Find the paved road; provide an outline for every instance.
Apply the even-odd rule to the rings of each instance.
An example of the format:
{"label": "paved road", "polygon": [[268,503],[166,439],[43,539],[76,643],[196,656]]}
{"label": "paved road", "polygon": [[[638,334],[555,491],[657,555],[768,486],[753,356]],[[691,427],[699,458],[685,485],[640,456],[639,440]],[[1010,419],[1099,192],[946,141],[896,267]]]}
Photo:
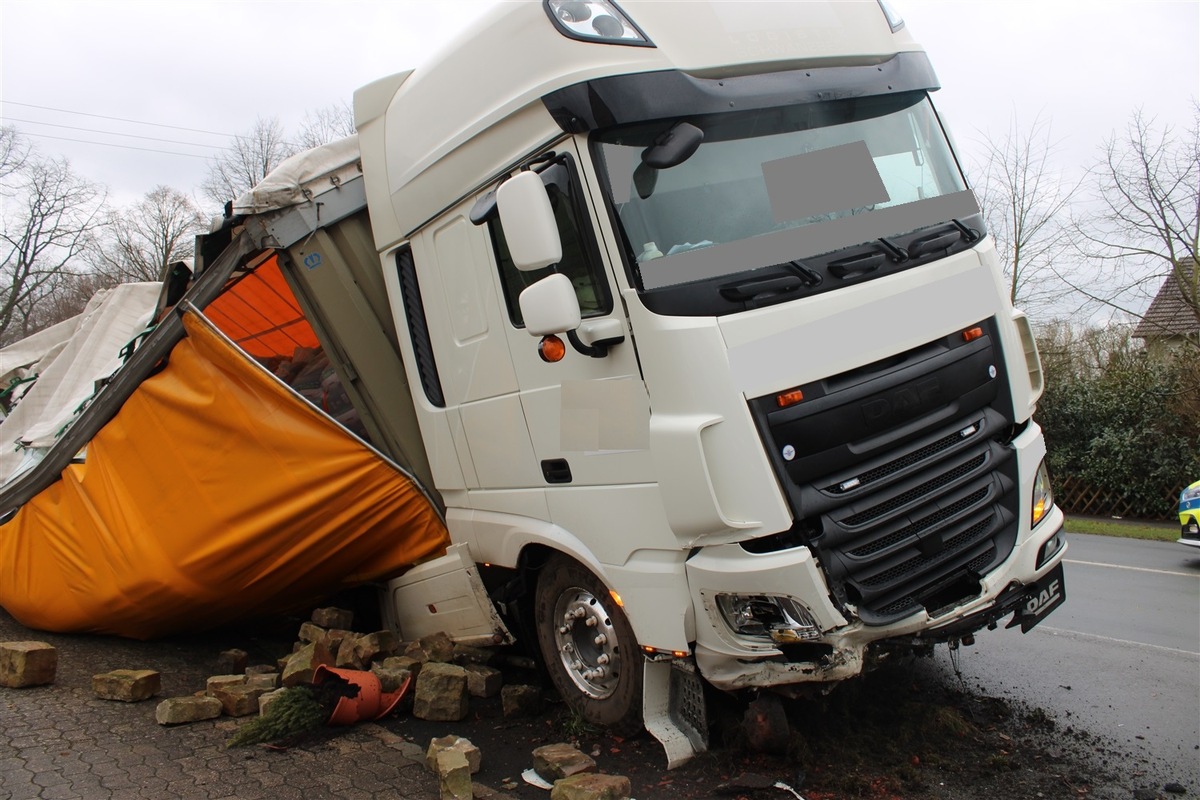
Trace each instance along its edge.
{"label": "paved road", "polygon": [[[1123,768],[1165,781],[1175,780],[1200,791],[1200,553],[1178,544],[1070,534],[1066,573],[1067,602],[1030,633],[1022,636],[1016,629],[980,633],[974,647],[961,649],[959,662],[968,685],[989,693],[1010,697],[1047,710],[1063,727],[1074,726],[1113,741],[1129,754]],[[954,679],[946,651],[939,651],[937,667]]]}
{"label": "paved road", "polygon": [[165,728],[154,722],[155,700],[131,704],[95,699],[91,689],[91,675],[119,668],[153,668],[162,673],[163,697],[203,691],[206,677],[214,673],[219,651],[235,646],[251,650],[255,641],[262,641],[262,649],[251,653],[252,664],[274,661],[276,643],[227,634],[143,643],[111,637],[67,636],[28,631],[0,609],[0,641],[35,640],[51,642],[59,651],[59,665],[54,685],[0,690],[0,800],[161,800],[166,797],[193,800],[302,800],[395,798],[437,800],[437,785],[422,763],[422,749],[383,724],[360,724],[322,743],[280,753],[258,748],[227,749],[224,744],[239,724],[231,719]]}
{"label": "paved road", "polygon": [[[106,637],[64,636],[26,631],[0,609],[0,641],[36,638],[57,645],[61,658],[54,686],[0,691],[0,800],[181,798],[201,800],[380,798],[434,799],[437,788],[420,762],[421,747],[404,739],[393,722],[358,725],[321,744],[277,754],[260,748],[228,750],[223,745],[238,724],[230,720],[164,729],[153,721],[154,702],[127,704],[95,699],[91,691],[91,675],[116,668],[153,668],[162,671],[165,697],[201,690],[220,650],[233,646],[251,650],[251,662],[273,661],[278,640],[263,639],[256,653],[254,640],[228,634],[144,643]],[[1200,581],[1200,558],[1180,545],[1071,535],[1067,571],[1068,602],[1027,636],[1013,630],[980,633],[977,646],[961,649],[960,666],[967,685],[1045,708],[1065,726],[1079,727],[1114,741],[1130,753],[1118,768],[1146,774],[1146,785],[1177,781],[1200,790]],[[941,671],[943,680],[956,681],[944,648],[930,667]]]}

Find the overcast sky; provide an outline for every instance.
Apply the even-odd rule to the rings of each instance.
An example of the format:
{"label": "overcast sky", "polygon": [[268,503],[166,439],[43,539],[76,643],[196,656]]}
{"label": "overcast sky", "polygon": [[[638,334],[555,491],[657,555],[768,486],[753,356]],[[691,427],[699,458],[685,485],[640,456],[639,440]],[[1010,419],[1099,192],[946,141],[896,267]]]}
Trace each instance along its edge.
{"label": "overcast sky", "polygon": [[[208,157],[234,135],[249,131],[258,117],[278,117],[293,134],[307,112],[351,99],[353,91],[365,82],[416,65],[469,20],[481,4],[462,0],[388,0],[304,2],[261,0],[1,0],[3,124],[15,126],[46,154],[67,156],[80,175],[106,184],[117,204],[131,203],[160,183],[198,195]],[[893,4],[928,50],[944,88],[934,96],[968,159],[979,152],[982,136],[1006,132],[1014,119],[1026,126],[1039,116],[1050,121],[1065,171],[1072,174],[1095,157],[1103,138],[1123,128],[1135,107],[1167,124],[1186,128],[1200,93],[1200,0],[1003,0],[893,0]]]}

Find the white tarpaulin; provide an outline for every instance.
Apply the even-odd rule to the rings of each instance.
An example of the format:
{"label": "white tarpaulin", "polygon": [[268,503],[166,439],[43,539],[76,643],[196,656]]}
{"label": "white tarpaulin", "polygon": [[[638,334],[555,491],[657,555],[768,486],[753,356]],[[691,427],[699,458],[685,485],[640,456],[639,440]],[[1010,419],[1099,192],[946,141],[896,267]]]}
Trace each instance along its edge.
{"label": "white tarpaulin", "polygon": [[0,486],[9,481],[29,455],[26,450],[49,448],[83,402],[94,393],[95,382],[110,375],[121,363],[121,349],[150,323],[162,286],[156,282],[121,284],[97,295],[81,315],[41,333],[56,332],[30,344],[39,334],[0,351],[0,375],[14,374],[22,369],[39,377],[0,425]]}
{"label": "white tarpaulin", "polygon": [[257,214],[280,209],[308,201],[314,193],[321,193],[310,185],[320,179],[340,179],[344,170],[356,174],[360,154],[357,134],[296,154],[283,161],[252,189],[236,199],[233,204],[234,214]]}

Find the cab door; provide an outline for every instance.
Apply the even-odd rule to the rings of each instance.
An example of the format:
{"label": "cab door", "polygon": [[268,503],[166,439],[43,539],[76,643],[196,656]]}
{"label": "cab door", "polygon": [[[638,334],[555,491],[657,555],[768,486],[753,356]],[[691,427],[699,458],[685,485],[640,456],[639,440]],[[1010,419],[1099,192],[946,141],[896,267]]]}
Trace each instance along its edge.
{"label": "cab door", "polygon": [[[535,161],[552,205],[562,246],[562,261],[541,270],[522,272],[511,262],[499,214],[491,213],[486,220],[510,353],[517,379],[521,403],[544,487],[570,487],[650,483],[653,473],[648,446],[649,400],[640,372],[627,317],[623,311],[612,271],[606,267],[597,243],[595,209],[590,206],[583,175],[577,167],[579,155],[568,140]],[[562,360],[550,364],[539,353],[540,337],[529,335],[522,318],[518,297],[524,289],[556,271],[570,278],[580,305],[581,322]],[[587,346],[599,339],[620,340],[600,353]]]}

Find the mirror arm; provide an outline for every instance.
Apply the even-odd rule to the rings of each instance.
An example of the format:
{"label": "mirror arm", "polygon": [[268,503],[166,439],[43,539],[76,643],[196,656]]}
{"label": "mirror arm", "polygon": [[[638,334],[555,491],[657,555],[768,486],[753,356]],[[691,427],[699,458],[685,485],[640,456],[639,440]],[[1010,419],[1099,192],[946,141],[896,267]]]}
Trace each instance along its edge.
{"label": "mirror arm", "polygon": [[619,344],[625,340],[624,336],[615,337],[599,340],[590,345],[585,344],[579,337],[576,330],[566,331],[567,339],[578,353],[594,358],[603,358],[607,356],[609,348]]}

